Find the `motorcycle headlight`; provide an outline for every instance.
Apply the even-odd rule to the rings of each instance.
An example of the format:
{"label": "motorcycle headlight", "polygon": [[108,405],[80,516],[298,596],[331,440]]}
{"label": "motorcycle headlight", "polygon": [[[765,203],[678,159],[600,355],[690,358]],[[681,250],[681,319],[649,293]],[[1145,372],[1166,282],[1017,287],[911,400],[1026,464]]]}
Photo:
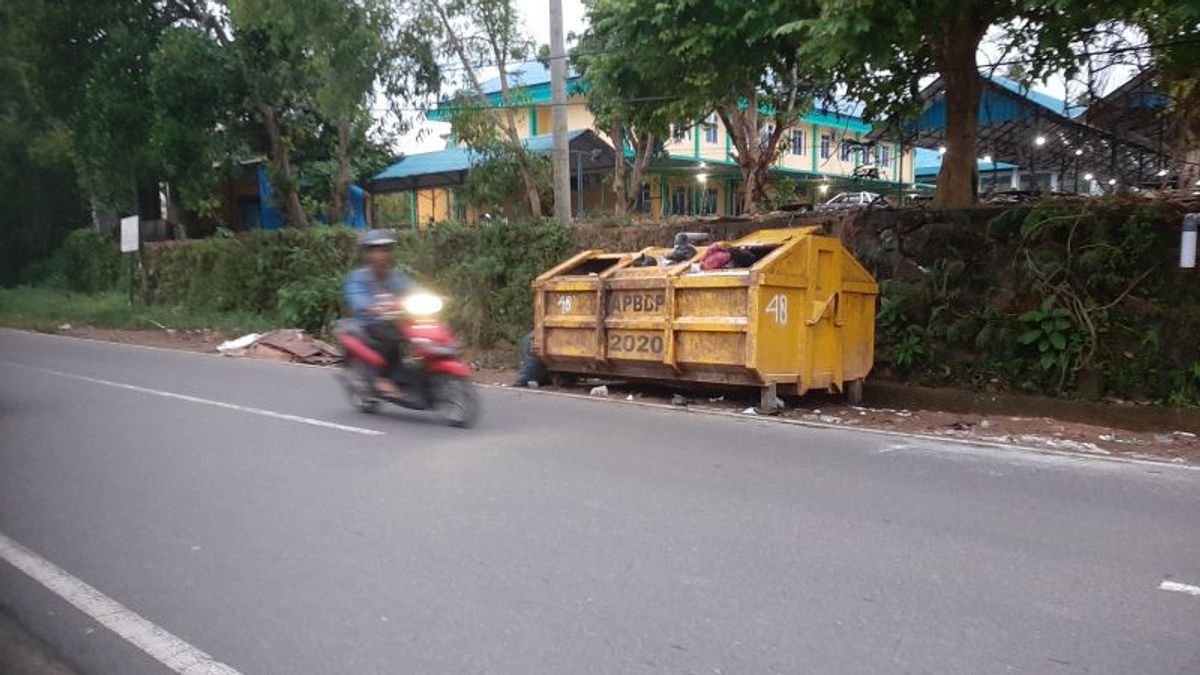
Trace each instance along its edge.
{"label": "motorcycle headlight", "polygon": [[416,293],[406,297],[403,302],[403,307],[406,313],[415,316],[430,316],[439,313],[442,309],[444,304],[441,298],[436,295],[429,293]]}

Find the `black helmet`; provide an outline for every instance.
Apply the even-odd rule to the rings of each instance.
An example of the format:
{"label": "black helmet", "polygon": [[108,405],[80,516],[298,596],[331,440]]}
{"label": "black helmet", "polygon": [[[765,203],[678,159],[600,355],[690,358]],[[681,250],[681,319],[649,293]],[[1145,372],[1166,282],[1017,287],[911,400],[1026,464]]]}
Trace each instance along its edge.
{"label": "black helmet", "polygon": [[383,229],[372,229],[365,232],[359,237],[359,244],[361,248],[384,247],[388,247],[392,246],[397,242],[391,230]]}

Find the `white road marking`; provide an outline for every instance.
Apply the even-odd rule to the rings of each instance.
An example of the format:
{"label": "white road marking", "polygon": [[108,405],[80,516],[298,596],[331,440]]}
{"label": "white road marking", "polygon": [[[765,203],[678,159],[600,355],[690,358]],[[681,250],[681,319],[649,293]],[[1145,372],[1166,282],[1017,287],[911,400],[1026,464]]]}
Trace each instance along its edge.
{"label": "white road marking", "polygon": [[14,362],[4,361],[4,364],[71,379],[194,403],[222,408],[266,417],[371,436],[386,435],[381,431],[358,427],[252,407],[159,390],[49,369]]}
{"label": "white road marking", "polygon": [[214,659],[206,653],[151,622],[4,535],[0,533],[0,557],[81,611],[95,621],[175,672],[187,675],[240,675],[239,671]]}
{"label": "white road marking", "polygon": [[1189,585],[1171,581],[1164,581],[1159,585],[1159,590],[1178,592],[1200,597],[1200,586]]}

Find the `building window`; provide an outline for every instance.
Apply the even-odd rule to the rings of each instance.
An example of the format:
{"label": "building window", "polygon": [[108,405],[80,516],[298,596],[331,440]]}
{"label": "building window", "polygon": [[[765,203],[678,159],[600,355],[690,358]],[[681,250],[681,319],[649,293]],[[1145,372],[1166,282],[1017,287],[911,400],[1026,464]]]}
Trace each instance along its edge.
{"label": "building window", "polygon": [[868,147],[863,147],[861,151],[861,160],[859,163],[863,165],[871,165],[873,155],[872,148]]}
{"label": "building window", "polygon": [[822,135],[821,138],[820,153],[821,159],[829,159],[831,156],[831,146],[832,140],[829,135]]}
{"label": "building window", "polygon": [[805,134],[803,130],[797,129],[792,132],[791,146],[792,146],[791,150],[793,155],[801,155],[805,154]]}
{"label": "building window", "polygon": [[853,155],[853,145],[848,141],[842,141],[840,147],[841,148],[840,157],[843,162],[850,161]]}
{"label": "building window", "polygon": [[643,184],[638,194],[637,205],[637,210],[642,213],[649,213],[651,209],[652,194],[651,190],[651,186],[648,182]]}
{"label": "building window", "polygon": [[685,215],[688,211],[688,195],[687,191],[684,187],[678,186],[672,191],[671,206],[671,213],[675,215]]}
{"label": "building window", "polygon": [[703,195],[703,202],[701,205],[701,215],[711,215],[717,213],[718,193],[718,189],[709,187]]}
{"label": "building window", "polygon": [[704,122],[703,125],[706,143],[712,144],[716,144],[718,140],[717,119],[715,114],[711,114]]}
{"label": "building window", "polygon": [[891,153],[890,155],[891,148],[885,144],[884,146],[880,147],[878,151],[879,164],[884,167],[889,167],[891,162]]}

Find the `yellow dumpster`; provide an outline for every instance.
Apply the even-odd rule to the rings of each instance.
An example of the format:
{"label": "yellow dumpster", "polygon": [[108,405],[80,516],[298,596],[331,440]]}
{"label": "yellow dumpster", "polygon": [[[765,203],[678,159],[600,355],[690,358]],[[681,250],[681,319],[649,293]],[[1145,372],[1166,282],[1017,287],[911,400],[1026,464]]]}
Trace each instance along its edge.
{"label": "yellow dumpster", "polygon": [[798,395],[814,389],[845,393],[856,403],[873,362],[875,300],[879,289],[874,279],[836,239],[819,235],[820,227],[760,230],[724,245],[739,255],[724,268],[707,270],[700,268],[710,246],[697,246],[694,255],[679,261],[667,259],[672,248],[650,248],[634,253],[584,251],[534,280],[535,306],[534,351],[550,372],[650,380],[761,387],[765,405],[773,405],[775,393]]}

